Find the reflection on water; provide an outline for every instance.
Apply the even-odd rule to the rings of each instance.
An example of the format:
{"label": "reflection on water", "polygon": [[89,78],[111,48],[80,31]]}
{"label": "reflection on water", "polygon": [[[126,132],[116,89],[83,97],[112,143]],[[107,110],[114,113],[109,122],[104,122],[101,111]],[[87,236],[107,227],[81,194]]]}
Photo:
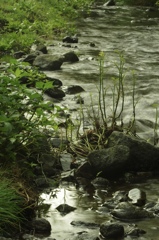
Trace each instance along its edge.
{"label": "reflection on water", "polygon": [[[43,203],[51,204],[49,210],[46,214],[42,214],[42,217],[44,217],[51,223],[52,227],[52,231],[51,236],[58,240],[70,239],[74,234],[84,230],[90,232],[90,233],[94,232],[98,236],[99,229],[87,229],[80,227],[72,226],[71,223],[73,221],[80,221],[97,223],[99,224],[105,221],[114,220],[109,213],[110,212],[104,213],[101,212],[100,208],[103,202],[111,198],[113,193],[118,190],[124,190],[128,191],[133,188],[137,187],[145,191],[147,196],[147,202],[153,201],[157,202],[159,198],[158,189],[159,183],[159,179],[151,179],[153,180],[148,180],[143,183],[137,184],[133,184],[121,185],[115,184],[111,190],[103,189],[99,189],[95,191],[94,195],[90,195],[85,192],[81,190],[77,190],[74,185],[66,186],[62,186],[56,190],[56,196],[52,197],[52,193],[43,193],[41,196]],[[148,239],[158,240],[159,232],[159,216],[158,218],[142,220],[143,221],[134,221],[126,223],[127,222],[120,222],[125,226],[131,223],[137,224],[139,228],[143,229],[147,232],[145,236],[147,240]],[[56,207],[63,203],[67,203],[69,205],[77,208],[76,210],[64,216],[63,216],[57,211]],[[141,237],[137,239],[142,239]]]}

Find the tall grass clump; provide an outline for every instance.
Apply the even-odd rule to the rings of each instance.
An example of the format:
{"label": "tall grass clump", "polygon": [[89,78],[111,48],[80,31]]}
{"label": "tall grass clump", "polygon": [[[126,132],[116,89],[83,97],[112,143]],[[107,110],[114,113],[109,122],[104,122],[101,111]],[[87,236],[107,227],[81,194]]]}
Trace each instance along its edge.
{"label": "tall grass clump", "polygon": [[0,233],[2,234],[6,232],[7,233],[9,232],[8,229],[18,229],[23,219],[22,215],[22,211],[23,199],[17,193],[15,189],[15,188],[12,187],[12,182],[4,178],[2,180],[2,175],[0,175],[1,180],[0,183]]}

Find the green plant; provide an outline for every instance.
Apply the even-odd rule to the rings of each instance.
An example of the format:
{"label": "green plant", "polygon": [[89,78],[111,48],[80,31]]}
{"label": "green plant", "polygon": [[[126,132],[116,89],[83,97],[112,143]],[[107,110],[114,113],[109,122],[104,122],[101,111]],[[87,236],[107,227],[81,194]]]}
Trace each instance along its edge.
{"label": "green plant", "polygon": [[17,193],[14,187],[12,187],[12,182],[4,178],[2,174],[0,174],[0,180],[1,178],[0,185],[0,233],[4,233],[7,232],[8,234],[8,228],[17,229],[20,227],[20,223],[24,220],[22,212],[23,200]]}
{"label": "green plant", "polygon": [[[18,66],[19,63],[14,60],[10,60],[10,66],[6,72],[1,73],[0,80],[0,110],[1,108],[0,117],[0,163],[3,164],[16,162],[20,161],[24,159],[29,159],[31,155],[35,150],[36,140],[43,134],[43,130],[49,127],[49,126],[53,129],[57,130],[57,125],[54,119],[57,115],[54,111],[59,109],[59,106],[54,106],[48,102],[44,102],[43,99],[42,94],[45,89],[50,87],[53,84],[49,82],[39,81],[35,82],[36,77],[40,78],[39,74],[32,70],[25,70],[22,66]],[[43,90],[40,93],[34,89],[28,88],[27,89],[26,84],[21,84],[20,79],[27,76],[30,82],[32,82],[39,88]],[[43,75],[40,77],[43,78]]]}
{"label": "green plant", "polygon": [[67,31],[68,34],[74,32],[75,28],[76,20],[80,13],[79,9],[88,9],[88,7],[92,2],[92,0],[73,0],[69,1],[61,0],[62,1],[54,0],[47,1],[41,0],[39,4],[39,0],[33,0],[23,1],[25,0],[17,1],[11,0],[8,2],[2,0],[0,12],[1,16],[5,16],[5,18],[0,18],[0,50],[2,53],[6,51],[10,52],[15,51],[23,50],[28,51],[31,45],[36,42],[43,42],[44,39],[48,39],[63,34]]}
{"label": "green plant", "polygon": [[[138,102],[135,97],[135,91],[136,83],[134,73],[132,79],[132,94],[132,119],[130,119],[130,125],[125,128],[122,117],[123,111],[124,113],[125,95],[126,91],[125,86],[125,78],[126,74],[125,65],[125,60],[123,54],[119,52],[117,52],[119,58],[119,62],[114,62],[114,65],[117,71],[117,76],[112,78],[109,82],[109,86],[106,80],[104,71],[105,69],[104,62],[105,64],[105,56],[102,51],[99,55],[99,86],[97,87],[98,91],[98,109],[95,109],[94,102],[91,96],[91,105],[89,110],[87,110],[88,116],[87,116],[90,121],[90,125],[94,128],[84,131],[84,133],[80,135],[81,143],[76,146],[71,146],[72,150],[79,153],[81,152],[83,156],[85,151],[86,156],[90,151],[101,148],[106,147],[108,138],[111,133],[116,130],[119,131],[125,131],[134,135],[136,135],[135,125],[136,117],[136,106]],[[108,100],[107,95],[108,89],[112,91],[112,102]],[[82,119],[86,118],[84,115],[84,111],[82,108],[80,116],[80,125],[82,124]],[[80,126],[79,125],[78,132],[79,137],[79,130]],[[111,108],[111,116],[110,114],[110,110]]]}

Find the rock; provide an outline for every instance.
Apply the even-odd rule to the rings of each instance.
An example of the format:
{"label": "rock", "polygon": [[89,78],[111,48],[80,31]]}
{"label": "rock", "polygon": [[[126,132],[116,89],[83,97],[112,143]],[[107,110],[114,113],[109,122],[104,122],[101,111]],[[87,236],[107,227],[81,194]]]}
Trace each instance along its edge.
{"label": "rock", "polygon": [[89,162],[85,162],[83,163],[79,166],[75,172],[76,177],[80,177],[90,179],[92,179],[94,175],[92,167],[90,163]]}
{"label": "rock", "polygon": [[70,85],[72,86],[68,86],[66,92],[66,94],[75,94],[80,93],[84,91],[85,91],[81,86],[75,85]]}
{"label": "rock", "polygon": [[39,188],[45,188],[50,187],[50,184],[47,179],[43,176],[42,177],[38,177],[35,181],[36,186]]}
{"label": "rock", "polygon": [[128,193],[128,197],[132,204],[139,206],[141,206],[145,205],[146,201],[146,193],[143,191],[137,188],[133,188],[135,189],[131,189]]}
{"label": "rock", "polygon": [[133,205],[127,202],[122,202],[118,204],[111,213],[115,218],[123,220],[140,220],[146,218],[152,218],[153,216],[152,214],[143,209]]}
{"label": "rock", "polygon": [[42,52],[43,54],[47,54],[48,53],[47,48],[45,45],[41,44],[37,46],[36,49],[38,51]]}
{"label": "rock", "polygon": [[96,46],[95,43],[91,42],[90,41],[90,45],[89,43],[90,47],[95,47]]}
{"label": "rock", "polygon": [[135,237],[140,237],[141,234],[145,234],[147,232],[143,230],[136,227],[135,228],[131,228],[126,234],[127,236],[131,236],[137,238]]}
{"label": "rock", "polygon": [[63,171],[67,171],[70,170],[71,164],[73,160],[72,155],[68,153],[62,153],[64,154],[60,154],[60,160]]}
{"label": "rock", "polygon": [[117,146],[121,146],[129,148],[129,156],[127,156],[127,162],[125,166],[126,168],[125,170],[128,172],[135,171],[133,172],[141,171],[139,172],[146,171],[159,171],[159,148],[157,148],[143,140],[137,138],[129,135],[127,135],[122,132],[114,131],[110,136],[108,139],[108,147]]}
{"label": "rock", "polygon": [[34,219],[31,224],[33,232],[35,233],[44,234],[49,234],[51,231],[51,225],[48,220],[41,218],[37,218],[39,219]]}
{"label": "rock", "polygon": [[[55,166],[58,161],[59,161],[58,157],[56,157],[52,154],[44,153],[43,155],[42,153],[39,159],[42,165],[43,166],[41,166],[44,173],[47,177],[49,177],[54,176],[56,172],[55,170]],[[42,175],[42,170],[41,173]]]}
{"label": "rock", "polygon": [[23,62],[27,62],[31,64],[32,65],[37,56],[43,55],[40,51],[36,51],[34,52],[29,54],[23,58]]}
{"label": "rock", "polygon": [[104,178],[100,177],[98,177],[91,181],[91,183],[96,187],[102,187],[107,188],[110,184],[108,180]]}
{"label": "rock", "polygon": [[57,99],[63,99],[61,98],[65,97],[65,93],[63,92],[64,91],[58,88],[54,87],[55,88],[49,88],[44,91],[44,93],[50,97]]}
{"label": "rock", "polygon": [[115,6],[116,4],[114,0],[110,0],[103,5],[104,6]]}
{"label": "rock", "polygon": [[72,63],[80,61],[79,60],[78,56],[74,53],[76,52],[71,51],[71,52],[66,53],[62,56],[64,56],[63,62],[71,62]]}
{"label": "rock", "polygon": [[78,43],[78,38],[77,37],[73,37],[68,36],[64,37],[62,41],[68,43]]}
{"label": "rock", "polygon": [[74,226],[84,228],[82,227],[92,229],[96,228],[100,226],[99,224],[90,222],[76,221],[72,221],[70,224]]}
{"label": "rock", "polygon": [[16,52],[12,55],[17,59],[18,59],[25,55],[25,52],[23,51],[19,51],[17,52]]}
{"label": "rock", "polygon": [[76,210],[76,208],[68,205],[69,204],[60,204],[56,209],[62,214],[60,215],[65,215],[71,212],[72,211]]}
{"label": "rock", "polygon": [[64,148],[68,145],[69,141],[66,139],[62,139],[64,138],[60,139],[62,138],[53,138],[49,140],[51,141],[50,142],[52,146],[52,147],[57,148]]}
{"label": "rock", "polygon": [[105,222],[107,223],[102,223],[100,226],[100,233],[102,236],[103,237],[106,239],[120,239],[124,237],[124,227],[120,224],[115,223],[111,223]]}
{"label": "rock", "polygon": [[127,166],[127,162],[129,158],[129,148],[125,146],[121,145],[120,145],[106,149],[98,150],[91,152],[88,156],[88,160],[95,173],[96,174],[97,174],[101,173],[102,175],[103,176],[107,178],[116,178],[116,177],[121,175],[125,170]]}
{"label": "rock", "polygon": [[51,71],[58,70],[60,69],[63,62],[63,58],[61,57],[60,59],[60,57],[48,54],[42,54],[44,55],[40,55],[36,57],[33,63],[34,66],[38,67],[42,70],[49,70]]}
{"label": "rock", "polygon": [[46,75],[46,80],[51,81],[53,82],[53,86],[57,88],[62,86],[63,85],[62,81],[56,78],[48,77]]}

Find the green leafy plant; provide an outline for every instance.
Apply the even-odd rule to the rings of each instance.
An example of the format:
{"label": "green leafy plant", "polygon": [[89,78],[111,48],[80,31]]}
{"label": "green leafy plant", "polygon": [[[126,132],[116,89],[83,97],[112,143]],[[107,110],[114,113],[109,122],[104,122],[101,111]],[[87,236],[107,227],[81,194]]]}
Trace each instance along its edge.
{"label": "green leafy plant", "polygon": [[41,87],[42,91],[43,92],[39,92],[34,89],[26,87],[26,84],[21,84],[20,80],[22,76],[28,76],[30,82],[35,82],[35,76],[37,76],[34,71],[30,70],[29,72],[24,70],[23,68],[18,67],[18,63],[10,61],[10,66],[6,72],[1,74],[0,79],[0,110],[1,108],[0,117],[0,160],[1,164],[12,163],[21,159],[25,159],[29,158],[31,154],[34,150],[33,146],[39,136],[42,135],[43,130],[48,127],[51,126],[52,129],[57,129],[57,125],[54,117],[58,115],[54,113],[54,110],[60,108],[50,104],[50,102],[44,102],[43,99],[42,94],[46,87],[50,86],[50,82],[36,82],[37,85]]}

